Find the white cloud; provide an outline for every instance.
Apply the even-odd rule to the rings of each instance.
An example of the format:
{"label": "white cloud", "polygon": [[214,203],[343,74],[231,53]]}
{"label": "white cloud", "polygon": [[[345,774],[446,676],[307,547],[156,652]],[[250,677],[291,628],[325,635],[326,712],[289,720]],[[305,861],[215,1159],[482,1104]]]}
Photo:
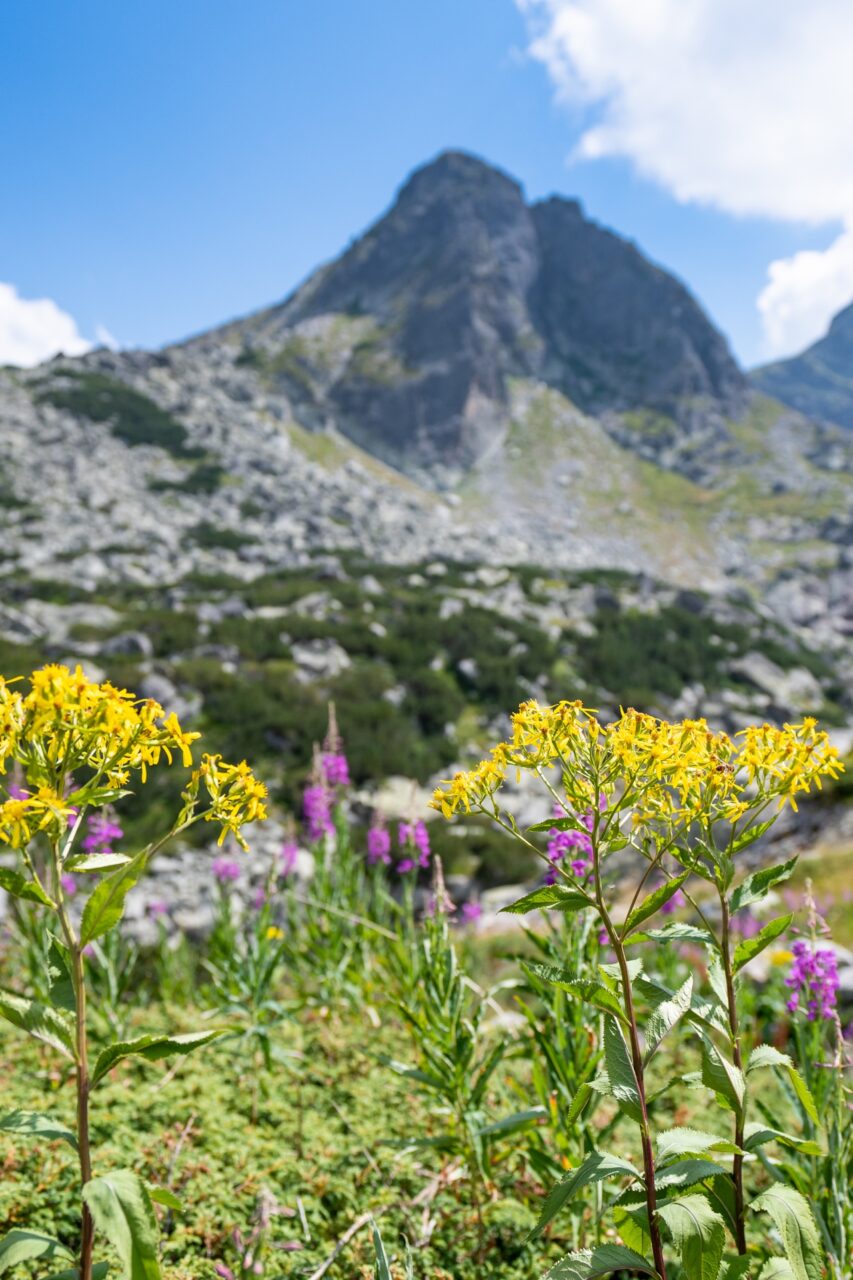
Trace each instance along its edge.
{"label": "white cloud", "polygon": [[95,339],[97,344],[115,352],[120,346],[118,341],[109,330],[103,324],[97,324],[95,328]]}
{"label": "white cloud", "polygon": [[24,299],[19,296],[15,286],[0,282],[0,364],[10,364],[18,366],[32,366],[60,352],[69,355],[81,355],[90,349],[91,343],[82,337],[73,318],[65,312],[51,299]]}
{"label": "white cloud", "polygon": [[[531,25],[530,54],[544,64],[561,100],[594,109],[595,120],[581,135],[576,154],[582,158],[624,157],[683,202],[698,202],[735,215],[756,215],[817,225],[841,222],[853,228],[853,78],[848,67],[853,40],[853,7],[848,0],[515,0]],[[845,231],[830,249],[773,263],[759,303],[769,350],[777,353],[819,336],[835,308],[850,300],[851,231]]]}

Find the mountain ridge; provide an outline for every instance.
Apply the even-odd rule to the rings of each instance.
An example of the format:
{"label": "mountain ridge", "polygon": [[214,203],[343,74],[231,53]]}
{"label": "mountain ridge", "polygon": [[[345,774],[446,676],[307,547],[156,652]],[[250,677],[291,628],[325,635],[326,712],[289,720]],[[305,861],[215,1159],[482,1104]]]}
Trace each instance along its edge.
{"label": "mountain ridge", "polygon": [[833,316],[828,332],[799,355],[756,368],[750,375],[755,386],[801,412],[853,430],[853,302]]}

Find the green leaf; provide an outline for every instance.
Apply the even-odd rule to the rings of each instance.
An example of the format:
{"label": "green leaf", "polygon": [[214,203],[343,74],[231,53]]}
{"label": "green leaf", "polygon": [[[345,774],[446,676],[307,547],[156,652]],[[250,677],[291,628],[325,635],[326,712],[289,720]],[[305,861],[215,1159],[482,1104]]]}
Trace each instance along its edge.
{"label": "green leaf", "polygon": [[645,1058],[648,1062],[666,1035],[689,1010],[692,997],[693,979],[691,974],[673,997],[661,1000],[655,1004],[647,1021],[645,1030],[646,1044]]}
{"label": "green leaf", "polygon": [[702,1037],[703,1041],[701,1073],[702,1082],[716,1093],[717,1097],[737,1113],[743,1106],[746,1088],[745,1078],[741,1070],[732,1062],[706,1037]]}
{"label": "green leaf", "polygon": [[[51,1275],[47,1280],[80,1280],[80,1273],[78,1268],[73,1267]],[[94,1263],[92,1270],[92,1280],[106,1280],[109,1270],[109,1264],[105,1262]]]}
{"label": "green leaf", "polygon": [[564,911],[576,911],[586,909],[591,905],[585,896],[559,884],[541,886],[535,890],[502,909],[502,913],[517,914],[525,914],[533,911],[554,908]]}
{"label": "green leaf", "polygon": [[706,945],[716,945],[716,941],[711,933],[702,927],[684,922],[672,921],[661,927],[635,935],[629,940],[633,942],[650,941],[671,942],[693,941]]}
{"label": "green leaf", "polygon": [[89,1181],[83,1188],[83,1197],[89,1208],[96,1227],[109,1241],[116,1251],[122,1264],[124,1280],[162,1280],[157,1257],[157,1225],[149,1193],[143,1179],[129,1171],[119,1171]]}
{"label": "green leaf", "polygon": [[497,1121],[488,1124],[478,1129],[480,1136],[492,1136],[520,1132],[537,1126],[541,1120],[547,1117],[548,1113],[546,1107],[538,1106],[533,1108],[504,1117]]}
{"label": "green leaf", "polygon": [[631,1272],[638,1271],[651,1276],[658,1275],[653,1265],[640,1255],[625,1246],[610,1244],[604,1244],[592,1250],[583,1250],[567,1255],[546,1273],[545,1280],[591,1280],[617,1272]]}
{"label": "green leaf", "polygon": [[80,934],[81,945],[86,945],[109,932],[120,920],[123,914],[125,900],[128,892],[137,883],[144,871],[148,856],[147,851],[143,850],[118,870],[100,880],[86,902],[83,910]]}
{"label": "green leaf", "polygon": [[721,1267],[718,1280],[746,1280],[749,1274],[751,1266],[751,1260],[748,1256],[744,1255],[724,1260]]}
{"label": "green leaf", "polygon": [[766,1067],[780,1067],[788,1071],[792,1086],[803,1109],[815,1125],[820,1125],[816,1104],[809,1087],[789,1056],[769,1045],[759,1045],[750,1054],[746,1068],[747,1073]]}
{"label": "green leaf", "polygon": [[75,1059],[75,1042],[72,1024],[60,1011],[0,988],[0,1015],[15,1026],[41,1041],[48,1044],[69,1058]]}
{"label": "green leaf", "polygon": [[655,1184],[658,1189],[684,1188],[703,1181],[708,1178],[722,1176],[727,1172],[711,1161],[699,1157],[675,1162],[659,1172],[655,1179]]}
{"label": "green leaf", "polygon": [[182,1203],[171,1191],[166,1188],[154,1186],[148,1184],[148,1191],[151,1201],[157,1203],[171,1210],[178,1211],[182,1210]]}
{"label": "green leaf", "polygon": [[93,872],[97,873],[111,871],[127,865],[132,859],[127,855],[116,853],[106,853],[102,854],[83,854],[68,860],[64,865],[63,870],[74,873],[83,872]]}
{"label": "green leaf", "polygon": [[685,871],[678,876],[657,887],[645,900],[632,910],[626,920],[623,927],[623,935],[629,933],[640,924],[657,913],[660,908],[674,896],[689,877],[691,871]]}
{"label": "green leaf", "polygon": [[620,1158],[601,1152],[591,1152],[583,1161],[580,1166],[568,1172],[561,1181],[552,1188],[545,1201],[537,1224],[530,1238],[539,1235],[580,1188],[589,1186],[613,1177],[629,1175],[634,1178],[639,1179],[641,1175],[630,1163]]}
{"label": "green leaf", "polygon": [[770,922],[756,935],[752,938],[743,940],[736,946],[733,957],[733,970],[736,974],[740,969],[789,928],[794,914],[787,914]]}
{"label": "green leaf", "polygon": [[390,1266],[379,1229],[375,1221],[371,1220],[375,1257],[374,1280],[392,1280]]}
{"label": "green leaf", "polygon": [[580,1085],[572,1100],[569,1109],[564,1118],[564,1126],[573,1125],[583,1112],[593,1092],[590,1084],[585,1082]]}
{"label": "green leaf", "polygon": [[76,1001],[67,950],[51,934],[51,943],[48,954],[47,973],[50,990],[50,1001],[54,1007],[73,1014],[76,1012]]}
{"label": "green leaf", "polygon": [[677,1127],[660,1133],[657,1138],[658,1164],[663,1164],[674,1156],[699,1155],[709,1152],[736,1154],[739,1150],[737,1146],[727,1139],[699,1130],[687,1127]]}
{"label": "green leaf", "polygon": [[794,1273],[787,1259],[775,1257],[767,1260],[758,1274],[758,1280],[794,1280]]}
{"label": "green leaf", "polygon": [[11,895],[22,900],[34,902],[50,907],[55,905],[39,884],[27,879],[19,873],[10,868],[0,867],[0,887]]}
{"label": "green leaf", "polygon": [[522,966],[536,976],[574,995],[579,999],[591,1004],[600,1009],[614,1015],[624,1021],[624,1014],[618,997],[601,984],[592,979],[583,978],[566,969],[556,966],[535,963]]}
{"label": "green leaf", "polygon": [[226,1027],[204,1031],[177,1035],[159,1034],[147,1034],[130,1041],[118,1042],[106,1048],[99,1054],[92,1076],[93,1085],[103,1078],[119,1060],[133,1056],[141,1057],[148,1061],[156,1061],[174,1055],[184,1056],[230,1031]]}
{"label": "green leaf", "polygon": [[[791,875],[799,859],[795,856],[784,863],[762,869],[748,876],[733,892],[731,898],[731,912],[735,913],[763,899],[772,887],[787,880]],[[752,829],[760,834],[771,824],[767,823]]]}
{"label": "green leaf", "polygon": [[664,1221],[680,1254],[685,1275],[692,1280],[716,1280],[725,1244],[726,1233],[724,1219],[713,1210],[706,1198],[697,1192],[658,1206],[658,1216]]}
{"label": "green leaf", "polygon": [[612,1217],[620,1239],[624,1245],[643,1256],[652,1250],[647,1207],[644,1198],[632,1195],[630,1191],[622,1194],[611,1206]]}
{"label": "green leaf", "polygon": [[639,1122],[642,1116],[638,1083],[624,1037],[618,1023],[611,1017],[605,1017],[604,1060],[611,1093],[616,1099],[622,1111],[632,1119]]}
{"label": "green leaf", "polygon": [[0,1131],[38,1137],[50,1140],[63,1140],[76,1150],[77,1146],[76,1133],[39,1112],[15,1111],[0,1118]]}
{"label": "green leaf", "polygon": [[811,1140],[800,1138],[757,1123],[751,1123],[746,1126],[745,1130],[744,1149],[749,1152],[753,1151],[770,1142],[774,1142],[798,1151],[803,1154],[815,1156],[821,1156],[823,1152],[819,1144]]}
{"label": "green leaf", "polygon": [[787,1260],[795,1280],[820,1280],[823,1268],[823,1255],[816,1225],[808,1202],[799,1192],[784,1184],[776,1183],[750,1203],[751,1210],[768,1212],[780,1235]]}
{"label": "green leaf", "polygon": [[73,1259],[73,1255],[69,1249],[53,1238],[41,1233],[16,1228],[8,1232],[0,1242],[0,1275],[12,1268],[24,1263],[39,1259],[64,1261]]}

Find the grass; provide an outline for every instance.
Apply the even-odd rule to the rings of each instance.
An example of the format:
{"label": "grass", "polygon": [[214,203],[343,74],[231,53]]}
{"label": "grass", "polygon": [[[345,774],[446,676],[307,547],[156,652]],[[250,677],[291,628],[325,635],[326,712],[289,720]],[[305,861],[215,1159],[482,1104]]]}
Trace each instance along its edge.
{"label": "grass", "polygon": [[112,434],[129,446],[157,446],[179,458],[200,457],[204,452],[187,444],[187,433],[182,424],[148,398],[121,382],[101,374],[63,371],[63,383],[40,386],[36,393],[36,400],[66,411],[79,418],[108,423]]}

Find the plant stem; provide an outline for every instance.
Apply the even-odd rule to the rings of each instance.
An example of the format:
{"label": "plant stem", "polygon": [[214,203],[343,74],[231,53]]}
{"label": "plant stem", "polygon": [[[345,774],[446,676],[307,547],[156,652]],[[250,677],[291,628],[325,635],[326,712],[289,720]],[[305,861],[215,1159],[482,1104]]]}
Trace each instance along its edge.
{"label": "plant stem", "polygon": [[[84,965],[81,946],[76,942],[72,949],[73,975],[76,1008],[77,1090],[77,1133],[81,1181],[84,1186],[92,1177],[89,1126],[89,1099],[90,1085],[88,1065],[88,1048],[86,1024],[86,999]],[[94,1225],[88,1207],[84,1201],[82,1209],[82,1220],[80,1258],[80,1280],[92,1280],[92,1261],[94,1238]]]}
{"label": "plant stem", "polygon": [[[730,917],[729,906],[724,890],[720,886],[721,918],[721,947],[726,986],[728,1008],[727,1012],[735,1066],[742,1071],[742,1058],[730,944]],[[735,1237],[738,1253],[743,1256],[747,1252],[745,1232],[745,1206],[743,1180],[743,1157],[739,1152],[733,1156],[732,1170],[735,1204]],[[744,1137],[745,1099],[736,1111],[735,1134],[735,1145],[742,1150]]]}

